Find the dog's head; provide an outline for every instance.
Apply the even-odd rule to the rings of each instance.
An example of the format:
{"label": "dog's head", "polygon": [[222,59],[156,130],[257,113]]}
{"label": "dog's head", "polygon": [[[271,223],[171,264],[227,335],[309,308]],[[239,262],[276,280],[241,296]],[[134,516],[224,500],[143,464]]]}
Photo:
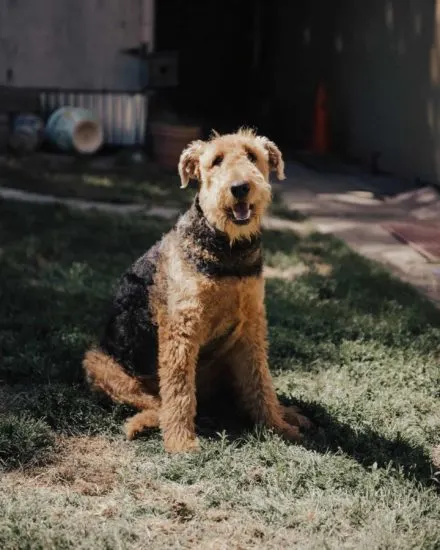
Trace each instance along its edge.
{"label": "dog's head", "polygon": [[275,144],[266,138],[255,134],[252,130],[241,130],[234,134],[220,135],[216,134],[208,141],[194,141],[182,152],[179,163],[179,171],[182,187],[186,187],[190,180],[199,180],[199,200],[201,208],[209,223],[216,228],[228,234],[231,239],[248,238],[259,231],[262,217],[271,200],[271,188],[269,182],[270,171],[275,171],[279,180],[284,178],[284,165],[281,153]]}

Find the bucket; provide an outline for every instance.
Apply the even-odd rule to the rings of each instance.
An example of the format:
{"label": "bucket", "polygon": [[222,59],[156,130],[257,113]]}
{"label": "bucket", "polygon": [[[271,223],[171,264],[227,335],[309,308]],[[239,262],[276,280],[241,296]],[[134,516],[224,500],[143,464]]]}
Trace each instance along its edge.
{"label": "bucket", "polygon": [[190,142],[199,138],[201,134],[201,128],[197,126],[183,126],[156,122],[151,125],[151,131],[153,139],[153,146],[154,154],[159,165],[166,170],[176,170],[177,168],[180,156],[183,150]]}
{"label": "bucket", "polygon": [[44,123],[41,118],[33,114],[20,114],[14,119],[9,142],[10,147],[15,151],[19,153],[29,153],[35,151],[41,143],[43,138]]}
{"label": "bucket", "polygon": [[92,112],[86,109],[77,107],[61,107],[52,114],[49,119],[46,126],[46,134],[49,140],[59,148],[64,151],[74,151],[84,154],[91,154],[96,152],[101,146],[103,142],[103,131],[100,122]]}

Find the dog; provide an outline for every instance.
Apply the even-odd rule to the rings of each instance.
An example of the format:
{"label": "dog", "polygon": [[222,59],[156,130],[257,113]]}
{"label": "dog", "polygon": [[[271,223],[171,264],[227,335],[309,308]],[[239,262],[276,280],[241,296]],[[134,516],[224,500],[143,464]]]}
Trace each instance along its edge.
{"label": "dog", "polygon": [[272,141],[246,128],[223,136],[215,133],[207,141],[195,140],[182,152],[178,167],[182,189],[192,180],[198,180],[199,189],[191,208],[182,215],[173,229],[133,264],[121,279],[105,331],[99,347],[88,350],[82,363],[92,388],[103,391],[115,401],[128,404],[140,411],[125,424],[126,436],[131,439],[146,428],[161,428],[165,450],[172,452],[186,452],[199,449],[195,426],[196,404],[210,400],[215,388],[225,385],[231,388],[241,409],[256,424],[268,427],[288,440],[296,442],[302,439],[302,428],[309,428],[311,423],[297,408],[281,406],[275,392],[268,365],[267,325],[265,307],[261,231],[262,218],[271,200],[270,172],[275,172],[279,180],[284,179],[284,164],[280,150]]}

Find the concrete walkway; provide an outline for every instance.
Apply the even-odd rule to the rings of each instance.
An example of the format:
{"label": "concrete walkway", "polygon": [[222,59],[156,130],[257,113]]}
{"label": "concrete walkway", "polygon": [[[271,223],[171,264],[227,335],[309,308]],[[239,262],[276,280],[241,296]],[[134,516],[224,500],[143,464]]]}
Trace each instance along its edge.
{"label": "concrete walkway", "polygon": [[120,204],[97,201],[90,201],[73,198],[64,198],[46,194],[42,194],[29,192],[6,187],[0,187],[0,199],[39,204],[59,204],[84,211],[97,210],[102,212],[125,215],[133,213],[145,212],[149,215],[161,217],[167,219],[172,219],[178,214],[179,210],[175,208],[156,207],[148,208],[141,204]]}
{"label": "concrete walkway", "polygon": [[383,264],[401,279],[413,285],[422,293],[440,307],[440,266],[427,262],[424,257],[407,245],[398,241],[383,228],[382,224],[397,220],[420,219],[440,219],[440,194],[435,190],[428,187],[388,199],[376,198],[373,191],[376,186],[373,176],[366,175],[362,177],[342,174],[322,174],[295,163],[288,163],[286,171],[287,181],[279,185],[280,192],[289,208],[308,215],[313,226],[320,232],[331,234],[341,239],[355,251],[373,260]]}
{"label": "concrete walkway", "polygon": [[[156,206],[150,207],[137,203],[127,203],[121,204],[98,201],[91,201],[74,198],[57,197],[49,194],[41,194],[0,186],[0,199],[9,200],[34,204],[44,204],[63,205],[67,207],[84,211],[97,211],[105,213],[121,215],[127,215],[135,213],[143,213],[147,215],[169,220],[176,218],[181,213],[181,209],[174,207]],[[275,216],[265,216],[263,222],[264,228],[274,230],[291,230],[303,235],[311,230],[303,223],[288,220]]]}

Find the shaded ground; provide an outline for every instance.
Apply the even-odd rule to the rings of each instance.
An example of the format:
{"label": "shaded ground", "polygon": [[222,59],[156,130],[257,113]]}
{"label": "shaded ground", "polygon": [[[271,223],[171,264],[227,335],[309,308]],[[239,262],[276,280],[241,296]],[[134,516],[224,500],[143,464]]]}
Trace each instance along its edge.
{"label": "shaded ground", "polygon": [[[164,210],[189,207],[196,191],[196,185],[179,192],[180,182],[177,173],[164,173],[152,162],[144,158],[140,164],[134,163],[128,152],[123,152],[118,155],[103,157],[88,157],[73,158],[69,156],[50,154],[39,154],[21,159],[12,157],[0,157],[0,187],[7,198],[37,203],[52,202],[51,198],[74,202],[71,206],[86,209],[88,203],[96,202],[104,210],[118,212],[124,210],[128,213],[138,211],[139,208]],[[300,221],[306,218],[297,211],[287,208],[279,189],[275,189],[269,214],[293,221]],[[18,196],[10,196],[9,190],[18,191]]]}
{"label": "shaded ground", "polygon": [[143,216],[118,217],[69,211],[63,208],[0,202],[0,351],[0,462],[4,471],[0,479],[0,547],[5,550],[20,548],[211,548],[436,548],[440,540],[440,504],[430,454],[440,431],[439,311],[409,288],[330,237],[315,234],[300,236],[294,232],[266,231],[265,240],[268,269],[267,300],[270,329],[271,364],[279,394],[284,400],[302,403],[325,432],[309,439],[304,446],[290,446],[269,433],[242,433],[239,438],[204,432],[200,455],[171,457],[164,454],[158,433],[132,443],[125,442],[119,429],[130,409],[101,403],[84,388],[80,371],[81,353],[99,334],[114,281],[131,262],[167,230],[170,222]]}
{"label": "shaded ground", "polygon": [[176,193],[180,184],[177,173],[163,174],[155,164],[147,161],[137,164],[132,161],[128,153],[123,153],[118,156],[73,158],[61,155],[45,155],[41,154],[21,159],[4,157],[0,159],[0,186],[60,197],[77,198],[121,204],[128,203],[138,203],[148,206],[159,203],[163,206],[184,206],[190,204],[192,197],[191,192]]}

